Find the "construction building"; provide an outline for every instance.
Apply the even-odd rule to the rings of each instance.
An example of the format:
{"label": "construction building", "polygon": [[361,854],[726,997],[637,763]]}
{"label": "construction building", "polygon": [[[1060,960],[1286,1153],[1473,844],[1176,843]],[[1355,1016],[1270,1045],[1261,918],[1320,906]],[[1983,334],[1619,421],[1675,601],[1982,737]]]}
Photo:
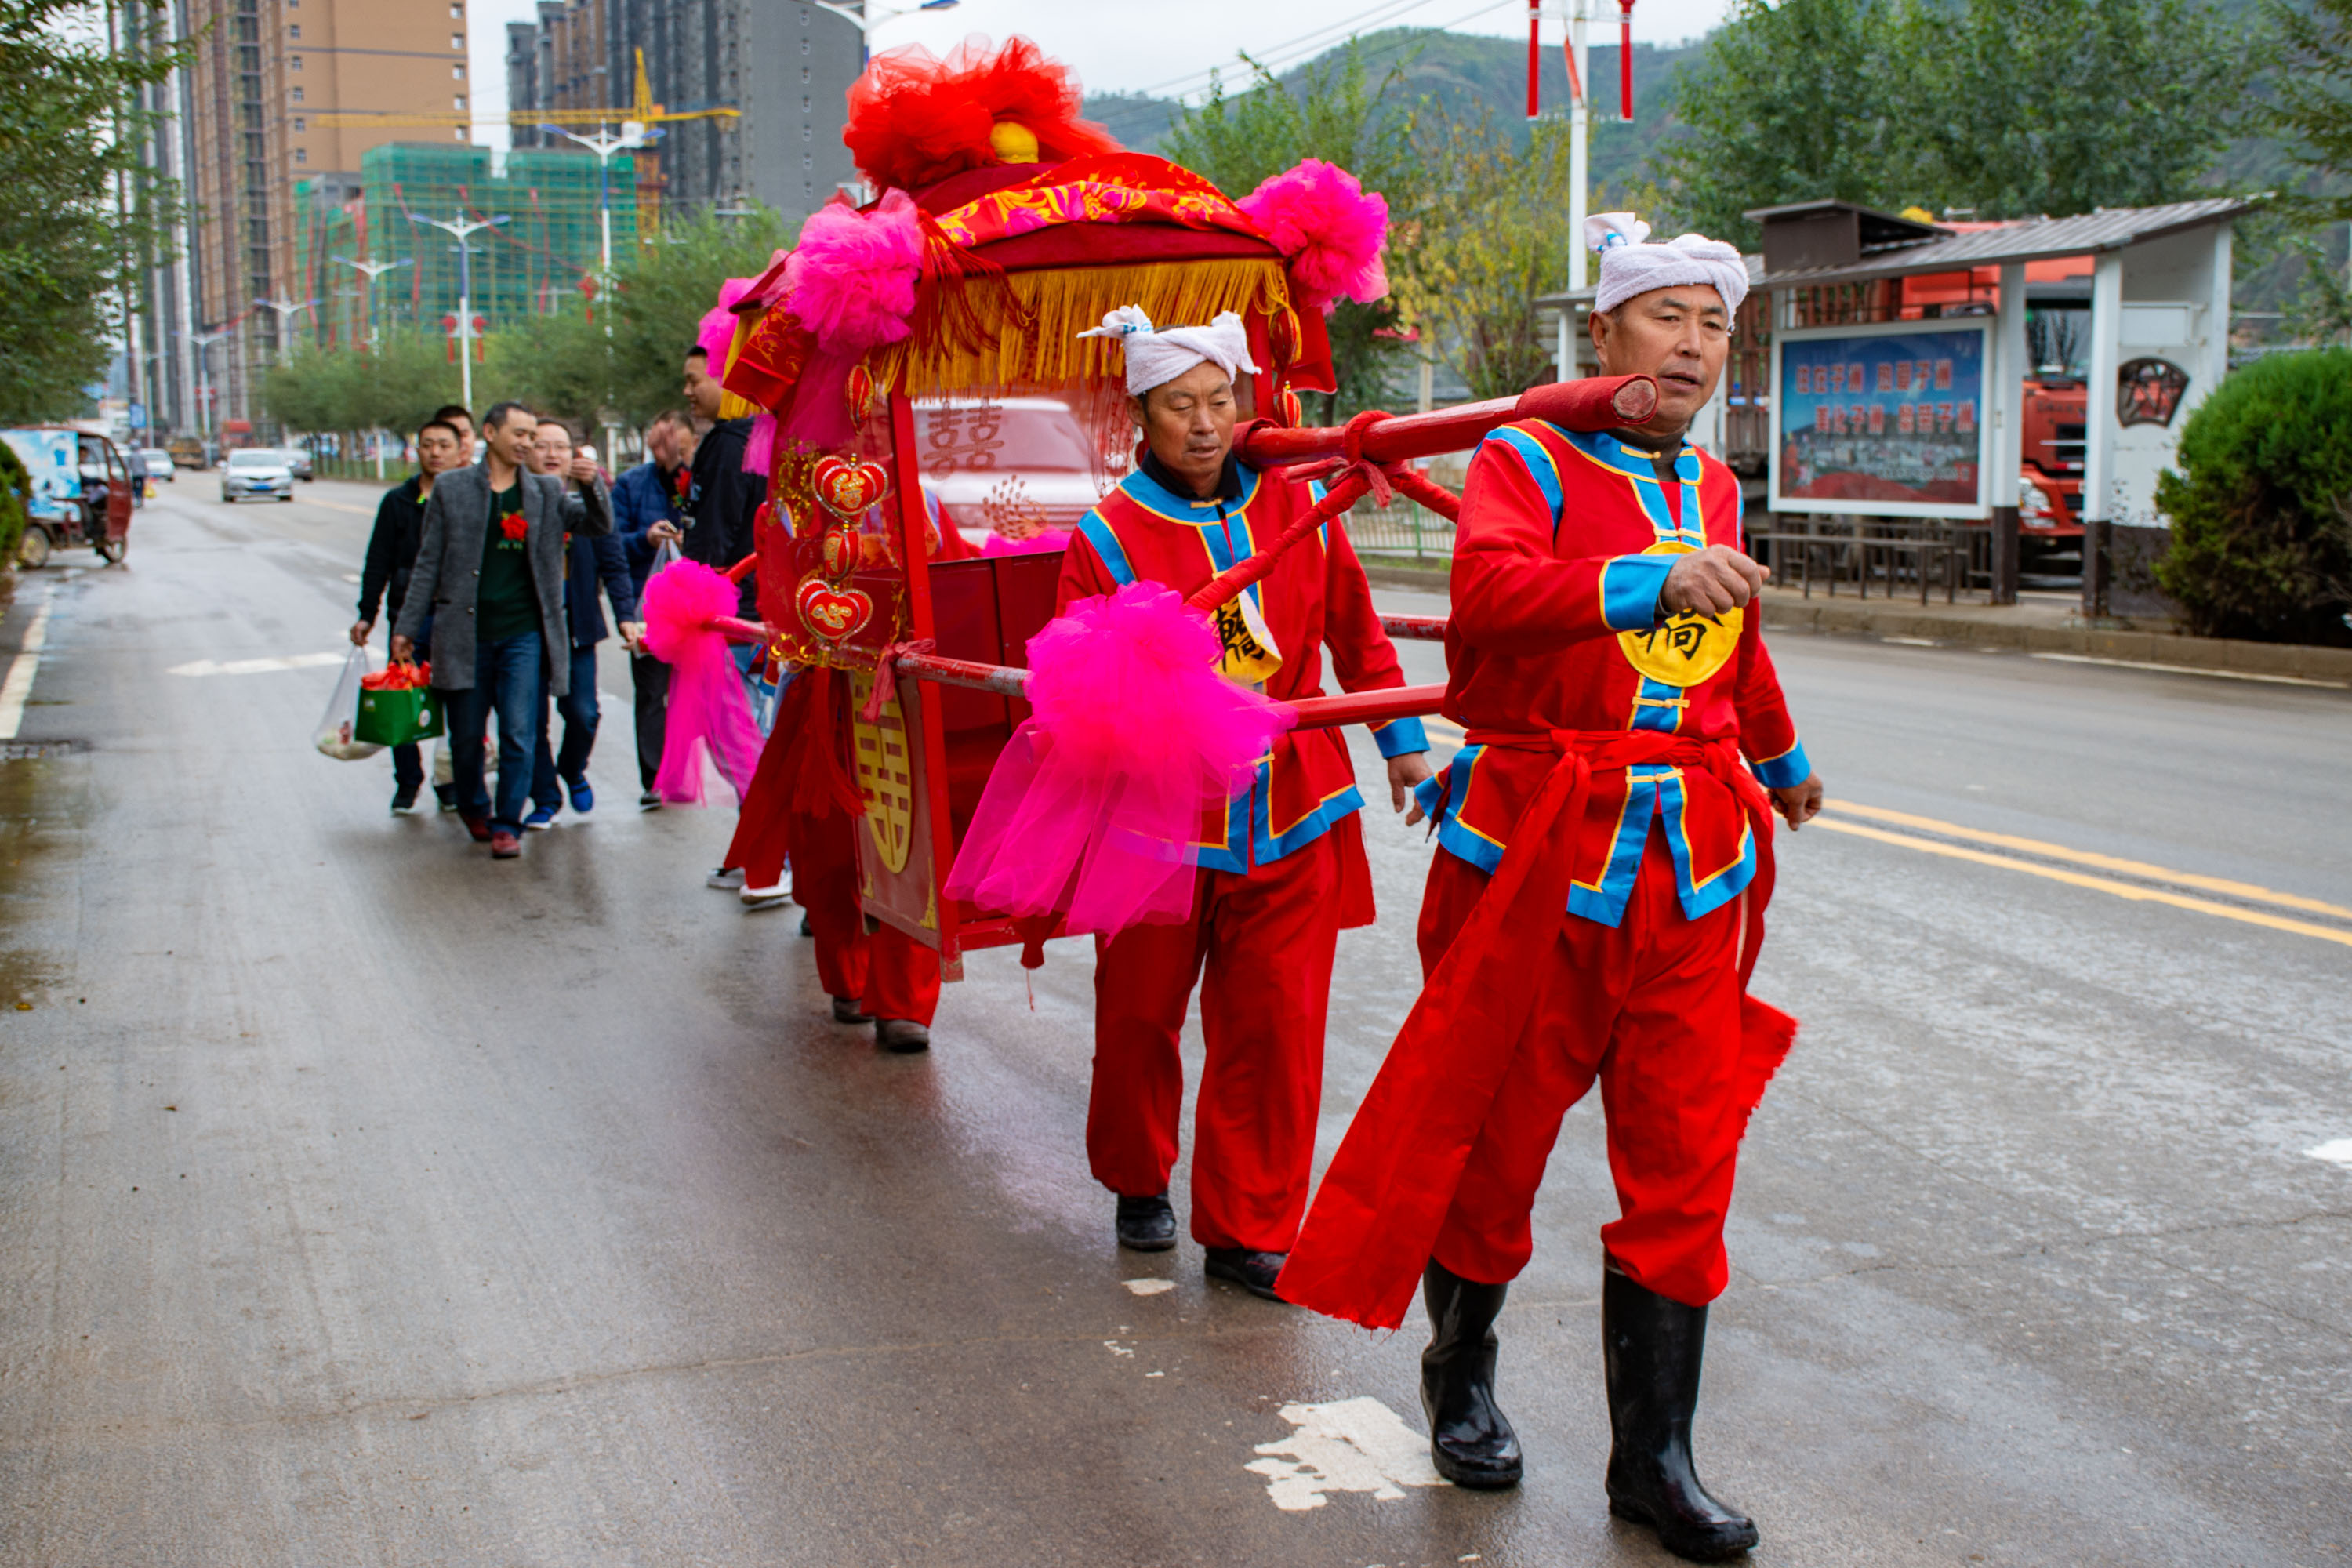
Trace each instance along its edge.
{"label": "construction building", "polygon": [[635,101],[640,60],[650,100],[672,115],[733,108],[738,115],[666,122],[662,139],[635,156],[637,198],[646,208],[640,226],[650,232],[662,211],[727,210],[757,202],[796,220],[858,178],[841,140],[847,89],[863,68],[862,35],[856,25],[808,0],[540,0],[536,22],[509,24],[508,90],[517,147],[558,142],[527,123],[526,110],[614,111],[614,130]]}
{"label": "construction building", "polygon": [[467,0],[177,0],[176,34],[196,39],[197,58],[180,91],[180,172],[190,213],[184,323],[165,323],[201,361],[199,374],[213,405],[211,428],[231,430],[256,418],[258,376],[328,300],[324,277],[305,277],[301,237],[321,208],[338,208],[362,194],[362,164],[370,150],[398,138],[445,135],[457,147],[471,140],[462,118],[447,131],[333,123],[322,116],[465,116],[472,99],[467,55]]}
{"label": "construction building", "polygon": [[[397,142],[375,146],[362,154],[356,182],[298,188],[295,273],[299,286],[321,301],[304,327],[330,346],[366,342],[374,332],[404,326],[439,332],[457,316],[461,280],[455,237],[415,219],[492,223],[467,237],[471,311],[488,331],[531,315],[578,314],[593,308],[601,263],[600,210],[603,198],[597,159],[575,152],[525,148],[507,154],[484,146]],[[615,256],[627,255],[636,240],[634,169],[626,158],[615,158],[611,166],[612,240]],[[349,262],[393,263],[373,279]]]}

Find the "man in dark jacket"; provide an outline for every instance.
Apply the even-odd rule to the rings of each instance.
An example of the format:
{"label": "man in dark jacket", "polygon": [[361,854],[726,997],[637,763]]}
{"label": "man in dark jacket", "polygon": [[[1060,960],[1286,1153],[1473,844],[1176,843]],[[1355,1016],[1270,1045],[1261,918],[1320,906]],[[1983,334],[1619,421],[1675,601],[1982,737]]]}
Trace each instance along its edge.
{"label": "man in dark jacket", "polygon": [[[706,352],[698,345],[688,351],[684,365],[684,389],[698,416],[716,422],[695,448],[685,510],[688,521],[680,550],[685,556],[723,572],[753,552],[753,517],[766,498],[767,481],[763,475],[746,472],[743,465],[753,419],[719,419],[724,392],[711,370]],[[756,583],[748,575],[741,585],[739,614],[746,619],[757,619]],[[750,655],[758,650],[738,646],[739,663],[748,668]]]}
{"label": "man in dark jacket", "polygon": [[[564,606],[564,534],[603,535],[611,532],[610,496],[591,458],[577,453],[563,479],[529,473],[521,461],[535,439],[537,417],[519,404],[494,405],[483,419],[484,462],[441,476],[428,506],[410,589],[395,629],[394,658],[408,657],[430,616],[432,685],[443,694],[459,810],[475,839],[490,843],[493,858],[517,858],[545,696],[569,692],[569,625]],[[493,708],[499,718],[499,774],[495,807],[483,784],[482,739]]]}
{"label": "man in dark jacket", "polygon": [[[635,650],[640,629],[636,596],[621,539],[615,534],[593,536],[572,534],[568,542],[566,595],[570,638],[570,689],[555,702],[564,724],[560,753],[552,748],[544,718],[538,741],[530,793],[534,808],[523,823],[526,830],[542,830],[552,825],[568,792],[572,806],[583,815],[593,809],[593,795],[584,773],[599,724],[596,646],[610,634],[596,599],[600,582],[610,603],[625,645]],[[561,478],[572,465],[575,444],[570,427],[559,419],[542,418],[538,426],[532,471]]]}
{"label": "man in dark jacket", "polygon": [[[349,632],[353,645],[363,647],[372,634],[380,600],[396,626],[407,590],[436,476],[460,465],[463,437],[458,429],[437,417],[420,427],[415,437],[420,472],[384,494],[366,552],[356,621]],[[397,816],[412,810],[424,778],[420,747],[412,742],[393,747],[395,790],[391,810]]]}
{"label": "man in dark jacket", "polygon": [[[683,455],[691,450],[692,426],[684,416],[665,411],[646,430],[646,461],[624,472],[613,487],[615,535],[625,552],[633,590],[640,602],[659,545],[683,538],[680,485]],[[631,662],[636,748],[641,784],[640,810],[658,809],[662,800],[653,785],[661,763],[666,726],[669,666],[640,648],[633,648]]]}

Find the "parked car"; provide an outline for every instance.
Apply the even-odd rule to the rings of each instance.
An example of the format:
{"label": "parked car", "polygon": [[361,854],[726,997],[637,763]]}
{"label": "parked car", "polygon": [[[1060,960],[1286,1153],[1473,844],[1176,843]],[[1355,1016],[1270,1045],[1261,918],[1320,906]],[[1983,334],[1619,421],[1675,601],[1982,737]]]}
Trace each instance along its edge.
{"label": "parked car", "polygon": [[299,447],[278,448],[278,455],[286,459],[289,470],[295,479],[307,482],[314,479],[312,458],[309,450]]}
{"label": "parked car", "polygon": [[173,467],[202,470],[210,467],[215,459],[211,443],[194,437],[180,437],[168,443],[167,447]]}
{"label": "parked car", "polygon": [[222,475],[222,502],[230,504],[247,498],[273,498],[284,501],[292,500],[293,472],[285,454],[274,448],[233,449],[227,456]]}
{"label": "parked car", "polygon": [[168,482],[175,480],[176,459],[170,450],[161,447],[141,448],[139,454],[144,460],[147,478]]}
{"label": "parked car", "polygon": [[26,499],[27,523],[19,548],[19,559],[29,567],[45,565],[55,549],[87,543],[109,563],[120,562],[125,553],[132,505],[132,477],[123,451],[106,437],[64,426],[36,426],[0,431],[25,466],[33,491]]}

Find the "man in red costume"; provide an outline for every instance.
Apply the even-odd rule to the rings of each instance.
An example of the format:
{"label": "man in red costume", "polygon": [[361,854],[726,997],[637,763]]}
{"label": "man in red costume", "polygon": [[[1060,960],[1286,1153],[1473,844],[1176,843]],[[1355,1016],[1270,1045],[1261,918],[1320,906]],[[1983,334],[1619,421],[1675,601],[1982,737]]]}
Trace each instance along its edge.
{"label": "man in red costume", "polygon": [[[1206,1058],[1196,1106],[1192,1233],[1206,1250],[1206,1270],[1268,1299],[1306,1205],[1319,1104],[1325,1022],[1338,931],[1373,919],[1352,763],[1340,735],[1318,730],[1278,738],[1248,792],[1203,821],[1192,917],[1187,923],[1138,925],[1097,945],[1096,1052],[1087,1142],[1093,1173],[1117,1195],[1116,1236],[1129,1249],[1156,1252],[1176,1244],[1168,1179],[1175,1159],[1182,1087],[1179,1037],[1195,984],[1200,984]],[[1156,331],[1138,308],[1113,312],[1098,333],[1124,340],[1130,412],[1146,446],[1140,467],[1084,519],[1065,558],[1060,604],[1149,579],[1184,595],[1278,536],[1316,500],[1314,487],[1251,470],[1232,456],[1235,374],[1253,370],[1241,319],[1228,312],[1208,327]],[[1405,681],[1345,531],[1333,525],[1291,550],[1265,578],[1217,612],[1225,675],[1285,700],[1321,695],[1322,646],[1328,642],[1340,685],[1349,692],[1399,687]],[[1410,718],[1374,728],[1397,810],[1429,773],[1421,724]]]}
{"label": "man in red costume", "polygon": [[[856,835],[866,830],[850,766],[854,745],[851,685],[840,673],[820,667],[800,670],[778,699],[776,719],[742,802],[726,863],[743,868],[748,889],[776,886],[789,859],[793,900],[803,907],[819,973],[836,1023],[875,1025],[877,1046],[898,1054],[927,1051],[942,982],[938,952],[884,921],[869,931],[858,892]],[[796,612],[791,602],[793,528],[787,515],[772,505],[761,508],[753,530],[761,616],[770,626],[784,626]],[[935,502],[925,497],[930,518],[925,547],[932,560],[960,560],[971,552],[960,532],[941,521]],[[868,513],[865,531],[885,548],[895,548],[886,513],[896,513],[895,499]]]}
{"label": "man in red costume", "polygon": [[1746,996],[1771,878],[1770,809],[1796,826],[1817,811],[1822,792],[1799,744],[1750,603],[1767,573],[1742,553],[1738,479],[1683,437],[1718,381],[1747,274],[1736,250],[1696,236],[1653,246],[1630,215],[1611,215],[1591,237],[1603,256],[1591,331],[1603,374],[1650,374],[1661,388],[1657,415],[1642,427],[1585,436],[1532,420],[1495,432],[1471,464],[1453,571],[1446,712],[1465,725],[1467,744],[1420,796],[1440,836],[1419,930],[1426,986],[1330,1169],[1279,1286],[1284,1298],[1364,1323],[1395,1326],[1419,1278],[1433,1329],[1422,1378],[1437,1468],[1465,1487],[1510,1486],[1520,1478],[1519,1444],[1493,1398],[1496,1314],[1531,1250],[1530,1209],[1564,1112],[1599,1079],[1621,1217],[1602,1228],[1604,1356],[1614,1442],[1606,1484],[1613,1512],[1654,1526],[1669,1551],[1702,1562],[1737,1555],[1757,1542],[1753,1522],[1710,1497],[1694,1473],[1689,1449],[1708,1304],[1727,1281],[1722,1230],[1745,1123],[1793,1034],[1793,1022]]}

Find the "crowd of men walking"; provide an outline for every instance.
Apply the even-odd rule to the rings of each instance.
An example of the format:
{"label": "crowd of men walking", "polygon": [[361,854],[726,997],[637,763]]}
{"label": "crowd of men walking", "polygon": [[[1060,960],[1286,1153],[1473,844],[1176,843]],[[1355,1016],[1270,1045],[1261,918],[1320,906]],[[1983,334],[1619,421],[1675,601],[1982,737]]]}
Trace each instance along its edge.
{"label": "crowd of men walking", "polygon": [[[752,515],[764,497],[764,481],[741,470],[748,420],[718,420],[719,390],[698,350],[687,358],[684,409],[660,413],[645,430],[643,460],[614,479],[567,421],[512,401],[491,404],[478,424],[468,408],[440,407],[413,436],[418,471],[383,496],[366,553],[352,642],[365,647],[383,616],[394,661],[422,660],[443,703],[446,724],[431,780],[436,801],[499,860],[520,857],[524,833],[550,828],[566,808],[586,815],[596,804],[586,771],[601,722],[596,649],[616,633],[630,653],[640,809],[656,809],[667,714],[668,668],[642,647],[639,607],[647,580],[667,551],[724,570],[750,553]],[[427,781],[423,745],[394,746],[394,814],[416,811]],[[758,889],[757,908],[782,905],[782,889]],[[740,871],[713,871],[716,884],[740,889]]]}

